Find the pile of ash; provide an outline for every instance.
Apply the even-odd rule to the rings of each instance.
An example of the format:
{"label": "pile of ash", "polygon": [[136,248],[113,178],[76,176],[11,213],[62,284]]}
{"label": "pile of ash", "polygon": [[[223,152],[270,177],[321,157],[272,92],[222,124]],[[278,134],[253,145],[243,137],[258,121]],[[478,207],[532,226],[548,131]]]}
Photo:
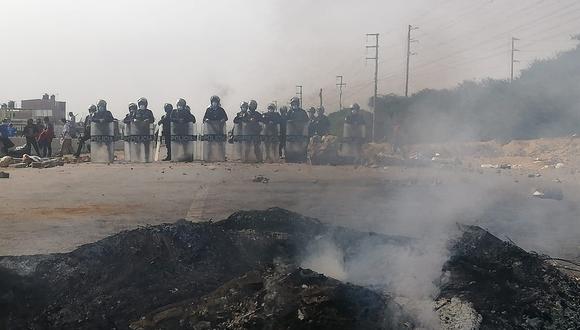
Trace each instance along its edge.
{"label": "pile of ash", "polygon": [[[316,220],[278,208],[265,210],[237,212],[221,222],[193,223],[184,221],[126,231],[63,254],[10,257],[0,257],[0,328],[123,329],[262,329],[398,329],[415,328],[418,323],[394,296],[377,287],[367,287],[343,282],[298,266],[308,253],[309,244],[323,237],[334,242],[343,259],[360,258],[367,249],[412,246],[416,241],[402,237],[360,232],[341,227],[325,225]],[[452,255],[442,270],[441,290],[432,307],[440,312],[443,327],[522,328],[577,328],[580,324],[580,284],[560,272],[537,255],[528,253],[512,245],[505,243],[478,227],[464,227],[464,236],[452,243]]]}
{"label": "pile of ash", "polygon": [[[319,235],[328,233],[350,243],[364,239],[370,235],[324,225],[319,221],[277,208],[264,211],[237,212],[224,221],[213,223],[193,223],[184,221],[126,231],[91,244],[84,245],[69,253],[33,256],[0,257],[0,328],[18,329],[23,328],[43,329],[48,328],[86,329],[103,328],[126,329],[134,322],[161,308],[185,301],[193,302],[192,316],[180,315],[169,309],[179,322],[198,320],[199,326],[210,324],[210,328],[266,322],[294,327],[373,328],[391,327],[388,309],[399,310],[390,298],[362,287],[347,284],[297,268],[299,260],[309,242]],[[263,303],[254,317],[240,318],[239,312],[250,313],[251,306],[247,304],[262,296]],[[233,305],[227,306],[229,300],[223,300],[223,292],[232,293],[228,287],[239,287],[241,291],[229,298]],[[156,314],[151,320],[160,320],[174,328],[173,319],[169,320],[165,312],[163,318]],[[287,269],[283,273],[271,271],[272,267]],[[384,241],[396,241],[401,238],[380,237]],[[404,316],[396,316],[397,322],[408,322]],[[248,283],[248,278],[253,278],[256,283]]]}
{"label": "pile of ash", "polygon": [[443,267],[448,276],[441,286],[441,290],[438,301],[442,311],[446,309],[445,304],[461,301],[469,304],[479,316],[480,329],[578,329],[580,325],[580,282],[568,276],[546,261],[546,257],[533,253],[529,253],[509,242],[505,242],[478,227],[464,226],[461,238],[452,243],[451,250],[453,254]]}

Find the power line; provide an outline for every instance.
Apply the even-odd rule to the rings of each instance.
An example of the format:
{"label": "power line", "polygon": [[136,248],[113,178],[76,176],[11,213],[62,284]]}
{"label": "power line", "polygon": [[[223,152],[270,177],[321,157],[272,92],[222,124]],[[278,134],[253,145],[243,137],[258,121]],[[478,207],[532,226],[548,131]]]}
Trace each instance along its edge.
{"label": "power line", "polygon": [[339,79],[339,81],[336,85],[338,86],[339,90],[339,110],[341,110],[343,109],[342,100],[343,91],[343,87],[347,85],[343,81],[343,76],[341,75],[337,75],[337,79]]}
{"label": "power line", "polygon": [[379,36],[378,32],[373,34],[366,34],[368,40],[369,36],[375,38],[375,44],[366,46],[367,50],[370,49],[375,49],[375,57],[366,57],[366,60],[375,60],[374,86],[373,109],[372,122],[372,130],[371,134],[373,143],[375,140],[375,128],[376,106],[376,101],[378,94],[378,66],[379,52],[378,54],[379,46]]}
{"label": "power line", "polygon": [[411,51],[411,43],[416,42],[418,42],[418,40],[412,39],[411,35],[411,31],[419,29],[418,27],[413,27],[412,25],[408,25],[407,47],[406,62],[406,68],[405,89],[405,96],[408,97],[409,83],[409,77],[410,57],[413,55],[417,55]]}
{"label": "power line", "polygon": [[303,86],[301,85],[296,85],[296,94],[299,98],[300,100],[300,106],[303,107]]}
{"label": "power line", "polygon": [[515,52],[518,52],[519,50],[515,48],[515,42],[521,40],[512,36],[511,43],[511,50],[510,75],[510,82],[513,82],[514,78],[514,64],[519,61],[515,59]]}

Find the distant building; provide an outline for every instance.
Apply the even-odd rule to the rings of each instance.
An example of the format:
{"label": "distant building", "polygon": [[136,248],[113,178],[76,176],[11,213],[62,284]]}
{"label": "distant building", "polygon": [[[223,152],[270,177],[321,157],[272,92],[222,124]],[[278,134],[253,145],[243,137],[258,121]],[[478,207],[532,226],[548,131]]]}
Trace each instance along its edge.
{"label": "distant building", "polygon": [[17,129],[19,132],[25,126],[28,119],[35,119],[49,117],[52,123],[59,124],[61,119],[66,117],[66,102],[60,101],[56,101],[55,95],[44,94],[41,99],[36,99],[22,100],[20,108],[15,108],[15,101],[10,101],[6,104],[2,104],[0,108],[0,118],[9,118]]}
{"label": "distant building", "polygon": [[56,101],[55,95],[44,94],[41,99],[21,100],[21,109],[16,114],[16,119],[21,119],[36,118],[48,116],[54,122],[66,117],[66,102],[60,101]]}

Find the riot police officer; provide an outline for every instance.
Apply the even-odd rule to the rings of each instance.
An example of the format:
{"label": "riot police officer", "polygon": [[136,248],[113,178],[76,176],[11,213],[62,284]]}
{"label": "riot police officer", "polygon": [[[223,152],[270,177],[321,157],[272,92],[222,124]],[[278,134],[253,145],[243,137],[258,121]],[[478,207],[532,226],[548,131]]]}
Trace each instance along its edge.
{"label": "riot police officer", "polygon": [[288,111],[288,107],[286,106],[281,106],[279,110],[280,112],[280,129],[279,150],[279,155],[280,159],[284,159],[285,155],[286,132],[286,126]]}
{"label": "riot police officer", "polygon": [[225,111],[221,106],[221,102],[220,98],[216,95],[215,95],[210,98],[210,106],[206,110],[203,120],[203,122],[212,121],[219,121],[226,122],[228,119],[227,115]]}
{"label": "riot police officer", "polygon": [[171,161],[171,114],[173,111],[173,105],[169,103],[165,103],[164,108],[165,115],[162,116],[158,124],[162,126],[162,137],[165,144],[167,150],[167,154],[163,161]]}
{"label": "riot police officer", "polygon": [[190,122],[192,123],[196,123],[195,115],[191,114],[190,109],[187,105],[186,101],[182,98],[180,98],[176,103],[176,109],[173,110],[171,114],[171,121],[173,122],[182,123],[186,123]]}
{"label": "riot police officer", "polygon": [[95,105],[94,104],[89,106],[88,110],[89,114],[85,117],[85,119],[83,123],[83,135],[79,139],[77,150],[77,151],[74,155],[75,157],[79,157],[83,147],[86,144],[90,152],[90,142],[88,145],[85,141],[89,141],[91,136],[90,131],[90,124],[92,120],[93,115],[96,113],[97,109]]}
{"label": "riot police officer", "polygon": [[105,123],[109,123],[114,121],[114,118],[111,112],[107,110],[107,105],[106,101],[100,99],[97,103],[97,109],[96,113],[92,116],[91,120],[92,122]]}
{"label": "riot police officer", "polygon": [[139,121],[154,123],[155,121],[154,116],[152,111],[147,108],[148,104],[148,102],[146,98],[143,97],[138,100],[137,105],[138,107],[134,114],[134,120]]}
{"label": "riot police officer", "polygon": [[130,103],[128,106],[128,113],[123,120],[124,123],[127,124],[131,122],[134,118],[135,117],[135,113],[137,110],[137,104],[133,103]]}
{"label": "riot police officer", "polygon": [[325,114],[325,110],[322,106],[317,109],[317,118],[316,116],[317,128],[316,135],[323,136],[327,136],[330,132],[330,128],[331,124],[329,119],[328,118]]}
{"label": "riot police officer", "polygon": [[361,113],[360,112],[360,106],[356,103],[354,103],[351,107],[351,112],[346,116],[345,121],[347,123],[354,125],[365,125],[365,121]]}

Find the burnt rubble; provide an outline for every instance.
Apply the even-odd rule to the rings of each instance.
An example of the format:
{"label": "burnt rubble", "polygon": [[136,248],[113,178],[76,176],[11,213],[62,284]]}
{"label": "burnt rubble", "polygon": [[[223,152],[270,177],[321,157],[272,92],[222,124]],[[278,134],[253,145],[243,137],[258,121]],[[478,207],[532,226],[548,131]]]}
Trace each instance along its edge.
{"label": "burnt rubble", "polygon": [[[94,243],[84,245],[69,253],[31,256],[0,257],[0,327],[9,329],[32,328],[92,329],[96,328],[133,329],[397,329],[414,328],[416,323],[392,296],[377,288],[364,287],[340,281],[298,266],[312,241],[324,237],[335,242],[345,259],[360,257],[362,248],[411,245],[415,242],[408,238],[361,232],[323,224],[317,220],[277,208],[262,211],[241,211],[220,222],[193,223],[185,221],[125,231]],[[524,251],[512,244],[504,242],[478,227],[462,227],[463,235],[451,244],[452,255],[442,269],[441,290],[433,309],[439,310],[444,327],[457,328],[457,306],[466,309],[473,324],[485,329],[512,328],[578,328],[580,324],[580,284],[545,261],[542,256]]]}
{"label": "burnt rubble", "polygon": [[449,276],[441,287],[439,299],[444,304],[454,298],[470,303],[475,311],[481,316],[480,329],[578,329],[580,325],[580,282],[571,278],[546,261],[544,257],[534,253],[529,253],[510,242],[505,242],[478,227],[464,226],[462,237],[454,242],[451,249],[453,253],[443,269]]}

